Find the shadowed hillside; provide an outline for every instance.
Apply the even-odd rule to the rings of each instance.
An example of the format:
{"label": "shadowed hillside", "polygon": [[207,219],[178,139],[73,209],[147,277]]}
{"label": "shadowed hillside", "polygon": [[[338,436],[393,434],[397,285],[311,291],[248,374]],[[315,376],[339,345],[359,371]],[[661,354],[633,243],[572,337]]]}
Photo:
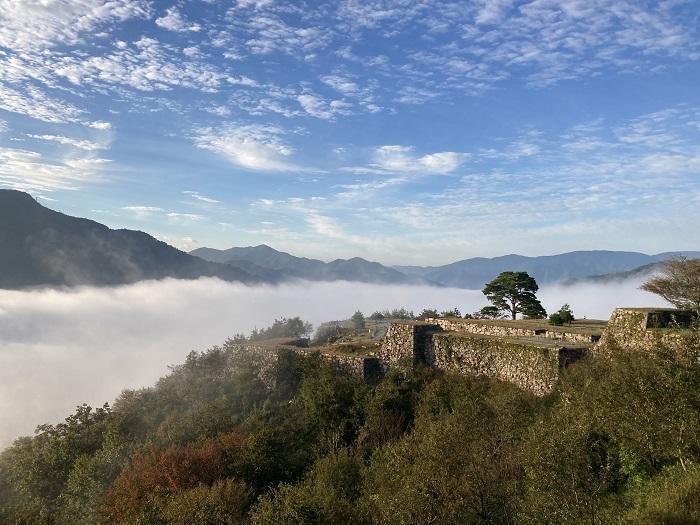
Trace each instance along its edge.
{"label": "shadowed hillside", "polygon": [[229,281],[256,282],[259,278],[239,268],[208,262],[183,252],[142,232],[123,229],[113,230],[99,223],[86,219],[71,217],[44,207],[26,193],[9,190],[0,190],[0,287],[10,289],[47,285],[117,285],[148,279],[172,278],[193,279],[205,276],[216,277]]}

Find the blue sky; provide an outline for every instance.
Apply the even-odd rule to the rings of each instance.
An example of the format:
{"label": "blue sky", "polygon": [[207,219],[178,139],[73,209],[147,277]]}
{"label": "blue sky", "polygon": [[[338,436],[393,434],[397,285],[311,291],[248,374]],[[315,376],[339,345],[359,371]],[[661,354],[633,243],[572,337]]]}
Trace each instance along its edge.
{"label": "blue sky", "polygon": [[651,252],[700,248],[700,1],[535,0],[531,2],[402,0],[311,2],[264,0],[153,2],[145,0],[0,0],[0,186],[26,190],[56,210],[94,219],[114,227],[142,229],[181,248],[238,246],[265,243],[297,254],[327,259],[357,255],[387,263],[440,264],[471,256],[493,256],[507,253],[548,254],[577,249],[624,249]]}

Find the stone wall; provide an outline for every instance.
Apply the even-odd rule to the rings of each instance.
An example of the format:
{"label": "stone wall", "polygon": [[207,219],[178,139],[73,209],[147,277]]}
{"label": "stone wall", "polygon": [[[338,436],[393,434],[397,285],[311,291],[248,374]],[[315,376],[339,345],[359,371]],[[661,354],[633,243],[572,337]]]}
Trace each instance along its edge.
{"label": "stone wall", "polygon": [[329,353],[321,352],[321,356],[333,364],[340,371],[357,376],[368,382],[373,382],[378,380],[384,375],[386,368],[382,360],[374,356],[367,356],[347,354]]}
{"label": "stone wall", "polygon": [[491,377],[510,382],[537,395],[543,395],[550,391],[558,379],[560,369],[585,355],[586,348],[568,348],[544,341],[540,344],[519,341],[512,336],[513,332],[501,332],[497,335],[488,335],[442,330],[451,326],[447,323],[411,322],[395,323],[391,325],[379,354],[389,365],[406,358],[427,364],[441,370]]}
{"label": "stone wall", "polygon": [[[293,345],[259,345],[247,343],[230,345],[234,358],[243,355],[248,356],[252,364],[259,369],[258,378],[269,388],[274,387],[274,368],[279,359],[280,351],[287,350],[305,355],[309,355],[319,351],[312,348]],[[372,382],[381,378],[386,371],[386,367],[382,360],[375,356],[360,355],[324,352],[318,352],[324,359],[334,365],[336,369],[344,373],[355,375],[367,381]]]}
{"label": "stone wall", "polygon": [[407,322],[392,323],[386,334],[379,353],[380,358],[389,363],[408,358],[420,362],[425,362],[424,351],[427,338],[435,331],[441,331],[441,327],[434,323],[430,323],[406,321]]}
{"label": "stone wall", "polygon": [[551,346],[539,346],[519,343],[511,340],[487,336],[478,336],[445,332],[433,334],[426,348],[426,362],[438,369],[472,375],[481,375],[512,383],[537,395],[543,395],[551,391],[559,376],[560,360],[560,353],[563,349]]}
{"label": "stone wall", "polygon": [[554,326],[546,328],[537,329],[514,326],[508,326],[506,323],[500,324],[489,321],[488,322],[477,320],[441,318],[431,318],[426,320],[426,322],[437,325],[446,330],[466,333],[486,335],[498,337],[543,337],[555,340],[565,340],[570,342],[585,343],[596,342],[599,336],[576,332],[569,332],[564,328]]}
{"label": "stone wall", "polygon": [[595,348],[597,352],[619,348],[633,350],[648,351],[655,347],[664,347],[674,350],[681,350],[688,345],[689,341],[693,336],[692,330],[681,328],[668,327],[664,328],[653,328],[649,326],[658,326],[660,318],[672,318],[673,310],[634,308],[618,308],[613,313],[600,341]]}

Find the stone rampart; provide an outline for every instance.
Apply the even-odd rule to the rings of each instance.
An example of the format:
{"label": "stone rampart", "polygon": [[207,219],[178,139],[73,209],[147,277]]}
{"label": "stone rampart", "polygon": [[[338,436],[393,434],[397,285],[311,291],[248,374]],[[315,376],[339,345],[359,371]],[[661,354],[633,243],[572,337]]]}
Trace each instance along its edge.
{"label": "stone rampart", "polygon": [[392,323],[386,334],[379,353],[379,357],[389,363],[408,358],[412,359],[419,362],[424,362],[424,351],[426,339],[434,332],[442,330],[440,326],[433,323],[406,321],[407,322]]}
{"label": "stone rampart", "polygon": [[669,309],[632,308],[618,308],[613,313],[599,343],[595,346],[595,351],[603,351],[618,348],[633,350],[648,351],[656,347],[663,347],[673,350],[682,350],[686,347],[693,336],[693,331],[684,326],[692,323],[692,313],[684,311]]}
{"label": "stone rampart", "polygon": [[550,391],[558,379],[560,369],[585,355],[587,347],[573,348],[561,346],[545,340],[520,340],[507,333],[488,335],[443,330],[443,326],[428,321],[423,323],[405,322],[392,324],[384,340],[379,356],[389,364],[409,358],[416,362],[421,362],[442,370],[474,375],[482,375],[513,383],[537,395],[543,395]]}
{"label": "stone rampart", "polygon": [[280,351],[287,350],[307,355],[317,352],[326,360],[335,366],[337,370],[357,376],[367,381],[374,381],[382,377],[386,368],[382,360],[375,356],[335,353],[337,352],[325,352],[301,346],[281,344],[277,345],[259,345],[247,343],[231,345],[234,356],[246,354],[255,367],[259,369],[258,377],[267,386],[271,388],[274,384],[274,368],[279,359]]}
{"label": "stone rampart", "polygon": [[340,371],[357,376],[369,382],[375,381],[381,378],[385,372],[385,365],[379,357],[348,354],[344,354],[325,352],[321,352],[320,355],[331,363]]}
{"label": "stone rampart", "polygon": [[443,332],[433,334],[426,348],[426,362],[438,369],[466,374],[485,376],[512,383],[537,395],[543,395],[551,391],[559,376],[560,362],[560,348],[547,345],[540,346],[520,343],[503,338]]}
{"label": "stone rampart", "polygon": [[599,335],[568,331],[564,327],[532,328],[517,326],[509,326],[507,320],[502,323],[489,321],[465,319],[435,318],[429,318],[425,322],[438,325],[445,330],[459,332],[500,337],[543,337],[549,339],[580,343],[590,343],[598,341]]}

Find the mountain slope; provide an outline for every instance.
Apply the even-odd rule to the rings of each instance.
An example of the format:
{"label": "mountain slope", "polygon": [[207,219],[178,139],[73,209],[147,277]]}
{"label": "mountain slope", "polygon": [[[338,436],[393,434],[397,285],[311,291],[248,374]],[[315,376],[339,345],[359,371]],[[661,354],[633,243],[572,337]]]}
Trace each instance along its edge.
{"label": "mountain slope", "polygon": [[226,250],[217,250],[209,248],[200,248],[192,251],[191,254],[213,262],[241,265],[245,263],[279,272],[289,278],[295,278],[319,281],[331,281],[340,280],[375,283],[396,284],[427,284],[426,279],[410,276],[391,268],[358,257],[346,260],[340,259],[328,263],[318,260],[294,256],[287,253],[278,251],[266,245],[260,245],[252,247],[236,247]]}
{"label": "mountain slope", "polygon": [[147,279],[173,278],[192,279],[204,276],[218,277],[230,281],[256,282],[261,279],[235,266],[212,263],[185,253],[140,231],[114,230],[94,221],[73,217],[45,208],[26,193],[10,190],[0,190],[0,288],[14,289],[41,285],[112,285],[129,283]]}
{"label": "mountain slope", "polygon": [[566,280],[563,284],[570,285],[590,283],[599,284],[607,284],[625,281],[633,279],[638,280],[646,279],[650,277],[661,269],[664,262],[660,261],[641,266],[627,271],[610,273],[598,275],[593,275],[580,278]]}

